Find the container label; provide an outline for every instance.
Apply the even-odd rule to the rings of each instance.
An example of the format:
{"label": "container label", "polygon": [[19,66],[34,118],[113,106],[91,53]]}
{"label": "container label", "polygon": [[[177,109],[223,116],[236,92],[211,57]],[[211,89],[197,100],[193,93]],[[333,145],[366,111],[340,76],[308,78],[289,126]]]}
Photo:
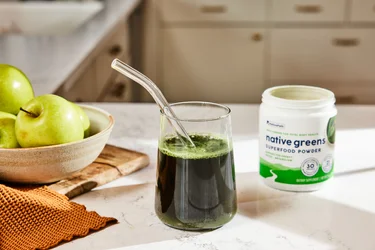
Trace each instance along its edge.
{"label": "container label", "polygon": [[309,117],[301,119],[301,117],[289,118],[260,115],[260,150],[260,175],[269,181],[287,184],[312,184],[322,182],[330,178],[333,174],[334,164],[335,122],[336,117],[326,118]]}

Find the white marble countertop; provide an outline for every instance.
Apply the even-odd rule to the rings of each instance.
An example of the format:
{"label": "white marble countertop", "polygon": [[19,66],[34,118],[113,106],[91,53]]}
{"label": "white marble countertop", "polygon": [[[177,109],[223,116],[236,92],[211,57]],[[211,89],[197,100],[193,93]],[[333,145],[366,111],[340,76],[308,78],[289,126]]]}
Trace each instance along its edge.
{"label": "white marble countertop", "polygon": [[103,9],[91,19],[77,29],[67,35],[47,36],[0,35],[0,63],[11,64],[23,70],[30,80],[33,86],[36,96],[49,93],[53,93],[74,71],[94,49],[103,38],[105,37],[121,18],[129,16],[142,0],[105,0]]}
{"label": "white marble countertop", "polygon": [[375,106],[338,106],[335,176],[323,189],[310,193],[296,193],[273,190],[262,183],[258,175],[257,114],[258,116],[258,105],[229,105],[232,109],[233,134],[239,210],[233,220],[218,230],[202,233],[181,231],[169,228],[160,222],[154,212],[154,189],[157,143],[159,128],[158,108],[153,104],[93,104],[112,113],[117,120],[109,143],[147,153],[151,159],[150,166],[129,176],[122,178],[74,199],[74,201],[85,205],[89,210],[93,210],[104,216],[112,216],[118,219],[119,223],[87,236],[59,246],[55,249],[78,249],[82,250],[111,249],[234,249],[327,249],[375,250],[375,239],[372,235],[375,231],[375,159],[375,149],[372,143],[375,139]]}

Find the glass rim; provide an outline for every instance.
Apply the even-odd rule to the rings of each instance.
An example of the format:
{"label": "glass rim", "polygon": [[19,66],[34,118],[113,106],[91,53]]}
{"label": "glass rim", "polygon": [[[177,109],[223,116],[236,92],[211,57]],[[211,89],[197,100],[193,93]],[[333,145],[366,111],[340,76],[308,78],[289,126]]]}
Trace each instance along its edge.
{"label": "glass rim", "polygon": [[216,107],[222,109],[226,111],[225,114],[216,117],[203,119],[204,118],[196,119],[177,119],[167,114],[165,114],[163,110],[161,110],[161,114],[169,119],[182,122],[206,122],[210,121],[221,120],[228,117],[231,113],[231,109],[227,106],[225,105],[212,102],[200,101],[185,101],[181,102],[178,102],[170,104],[170,108],[171,107],[182,105],[194,105],[198,104]]}

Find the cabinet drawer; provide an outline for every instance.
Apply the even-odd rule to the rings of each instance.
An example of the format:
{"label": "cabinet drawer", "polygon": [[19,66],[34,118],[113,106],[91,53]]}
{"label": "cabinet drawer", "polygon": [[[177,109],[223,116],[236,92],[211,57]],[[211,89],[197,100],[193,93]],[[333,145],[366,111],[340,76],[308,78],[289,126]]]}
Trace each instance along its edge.
{"label": "cabinet drawer", "polygon": [[354,22],[375,22],[375,0],[352,0],[352,4],[350,16],[350,20]]}
{"label": "cabinet drawer", "polygon": [[264,75],[263,68],[264,56],[264,31],[260,29],[232,28],[171,28],[163,30],[163,52],[162,57],[163,61],[162,74],[162,78],[158,82],[162,84],[163,91],[167,99],[172,102],[191,100],[201,100],[203,101],[240,103],[259,102],[264,87],[263,83]]}
{"label": "cabinet drawer", "polygon": [[345,6],[345,0],[273,0],[272,4],[271,18],[273,21],[288,22],[298,21],[299,22],[338,22],[344,20]]}
{"label": "cabinet drawer", "polygon": [[271,60],[270,69],[271,79],[276,80],[288,80],[292,81],[309,80],[342,81],[375,81],[375,52],[374,48],[375,40],[375,30],[369,29],[321,29],[317,30],[295,29],[279,29],[272,31],[271,38]]}
{"label": "cabinet drawer", "polygon": [[74,85],[67,89],[61,88],[61,92],[56,93],[68,100],[75,102],[92,102],[96,101],[97,94],[95,83],[96,83],[95,74],[95,69],[94,64],[93,64],[88,67],[88,69],[79,77],[80,78],[75,81]]}
{"label": "cabinet drawer", "polygon": [[100,101],[109,102],[129,102],[133,101],[133,87],[134,83],[128,78],[120,74],[118,74],[114,80],[108,85],[108,89],[105,91],[105,95],[101,99]]}
{"label": "cabinet drawer", "polygon": [[265,7],[266,1],[262,0],[193,0],[195,1],[187,0],[161,0],[161,17],[164,22],[183,22],[206,21],[265,21]]}
{"label": "cabinet drawer", "polygon": [[111,75],[115,72],[110,66],[113,59],[117,58],[121,58],[121,59],[129,57],[129,50],[130,46],[129,45],[130,41],[128,23],[123,23],[116,29],[116,33],[112,36],[104,46],[102,50],[96,59],[96,70],[97,92],[98,96],[102,92],[103,88],[111,77]]}
{"label": "cabinet drawer", "polygon": [[300,84],[320,87],[328,89],[334,92],[336,99],[336,104],[375,104],[375,82],[351,82],[329,81],[331,82],[308,80],[304,80],[297,83],[286,81],[279,81],[273,80],[271,82],[271,86]]}

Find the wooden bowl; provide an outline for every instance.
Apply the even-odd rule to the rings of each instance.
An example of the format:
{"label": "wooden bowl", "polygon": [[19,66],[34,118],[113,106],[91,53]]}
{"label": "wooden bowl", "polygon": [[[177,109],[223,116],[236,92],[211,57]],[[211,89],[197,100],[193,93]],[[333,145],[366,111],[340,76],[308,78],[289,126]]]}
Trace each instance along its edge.
{"label": "wooden bowl", "polygon": [[90,136],[82,140],[74,142],[63,144],[49,146],[30,148],[0,149],[0,180],[8,182],[44,184],[58,181],[70,175],[75,172],[80,170],[92,163],[99,155],[107,142],[114,125],[114,119],[109,113],[101,109],[92,106],[84,105],[80,105],[90,119]]}

